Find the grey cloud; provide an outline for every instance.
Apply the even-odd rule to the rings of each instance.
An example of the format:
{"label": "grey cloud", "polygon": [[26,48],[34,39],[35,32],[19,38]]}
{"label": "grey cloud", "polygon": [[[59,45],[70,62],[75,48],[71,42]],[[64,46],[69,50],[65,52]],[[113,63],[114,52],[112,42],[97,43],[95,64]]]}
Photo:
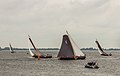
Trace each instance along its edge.
{"label": "grey cloud", "polygon": [[[36,44],[40,45],[41,46],[59,46],[62,36],[60,36],[66,32],[63,32],[67,29],[68,29],[75,40],[81,46],[94,46],[94,42],[92,43],[96,37],[103,39],[102,38],[102,37],[106,39],[109,38],[111,38],[107,40],[112,40],[116,42],[118,36],[117,36],[119,31],[117,31],[114,29],[120,30],[118,29],[119,27],[119,8],[118,6],[120,5],[118,0],[115,1],[111,0],[58,0],[18,0],[6,0],[2,1],[2,0],[0,2],[0,28],[3,28],[0,30],[2,37],[0,39],[2,42],[1,46],[5,46],[7,42],[12,40],[16,45],[17,46],[21,46],[26,47],[26,44],[21,43],[24,42],[26,42],[26,38],[25,40],[27,34],[31,34],[35,40]],[[116,44],[106,44],[106,46],[116,46]],[[117,37],[115,38],[111,37],[111,33],[112,35],[113,36]],[[52,36],[54,33],[54,37]],[[104,40],[103,38],[104,42],[107,42]],[[114,32],[109,32],[112,31]],[[117,34],[115,35],[112,34]],[[50,39],[45,39],[48,38]],[[85,43],[88,42],[87,44]],[[89,36],[89,40],[88,38]],[[56,43],[55,41],[56,39]]]}

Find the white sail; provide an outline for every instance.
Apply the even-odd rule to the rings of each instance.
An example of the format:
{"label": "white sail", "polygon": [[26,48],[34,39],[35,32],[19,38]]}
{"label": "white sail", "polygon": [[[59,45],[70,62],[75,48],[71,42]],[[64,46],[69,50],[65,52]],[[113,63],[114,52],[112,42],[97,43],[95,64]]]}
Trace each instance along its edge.
{"label": "white sail", "polygon": [[36,55],[31,51],[30,47],[29,40],[28,41],[29,51],[31,56],[32,56]]}
{"label": "white sail", "polygon": [[14,53],[13,49],[11,44],[9,43],[10,48],[9,46],[9,48],[11,53]]}
{"label": "white sail", "polygon": [[68,32],[66,31],[70,40],[71,43],[74,51],[75,56],[85,56],[85,55],[76,44],[70,36]]}
{"label": "white sail", "polygon": [[[12,52],[11,46],[10,48],[9,46],[10,52]],[[9,45],[10,45],[10,44],[9,43]]]}
{"label": "white sail", "polygon": [[101,55],[102,54],[104,53],[102,51],[98,49],[98,51]]}

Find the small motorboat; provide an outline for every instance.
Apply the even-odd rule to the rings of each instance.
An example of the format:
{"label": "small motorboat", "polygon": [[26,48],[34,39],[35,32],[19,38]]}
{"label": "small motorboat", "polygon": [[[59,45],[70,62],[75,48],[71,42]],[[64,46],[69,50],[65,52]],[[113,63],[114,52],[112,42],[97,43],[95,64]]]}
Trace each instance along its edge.
{"label": "small motorboat", "polygon": [[97,62],[95,61],[90,61],[92,62],[88,62],[85,66],[85,68],[98,69],[99,68]]}

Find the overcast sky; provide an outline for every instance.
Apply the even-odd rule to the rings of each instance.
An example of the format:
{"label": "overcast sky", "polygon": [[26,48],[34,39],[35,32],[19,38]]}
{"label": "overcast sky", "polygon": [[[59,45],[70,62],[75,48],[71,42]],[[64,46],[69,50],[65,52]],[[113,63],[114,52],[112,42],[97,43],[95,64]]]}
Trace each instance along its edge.
{"label": "overcast sky", "polygon": [[95,40],[98,39],[102,46],[106,48],[111,47],[120,47],[120,0],[0,0],[0,47],[4,47],[8,46],[9,41],[15,47],[28,47],[28,37],[27,35],[29,34],[36,45],[38,47],[60,47],[62,40],[62,35],[66,33],[65,32],[67,29],[71,36],[78,45],[80,48],[85,47],[96,47]]}

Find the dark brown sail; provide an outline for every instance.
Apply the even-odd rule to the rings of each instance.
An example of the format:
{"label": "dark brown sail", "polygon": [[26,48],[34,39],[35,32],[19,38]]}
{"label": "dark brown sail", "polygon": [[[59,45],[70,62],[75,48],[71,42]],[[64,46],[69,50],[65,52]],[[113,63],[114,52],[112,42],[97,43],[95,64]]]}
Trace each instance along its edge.
{"label": "dark brown sail", "polygon": [[63,59],[66,58],[74,58],[74,54],[72,46],[70,41],[67,35],[63,35],[63,38],[61,47],[59,52],[58,57],[62,59],[63,57]]}

